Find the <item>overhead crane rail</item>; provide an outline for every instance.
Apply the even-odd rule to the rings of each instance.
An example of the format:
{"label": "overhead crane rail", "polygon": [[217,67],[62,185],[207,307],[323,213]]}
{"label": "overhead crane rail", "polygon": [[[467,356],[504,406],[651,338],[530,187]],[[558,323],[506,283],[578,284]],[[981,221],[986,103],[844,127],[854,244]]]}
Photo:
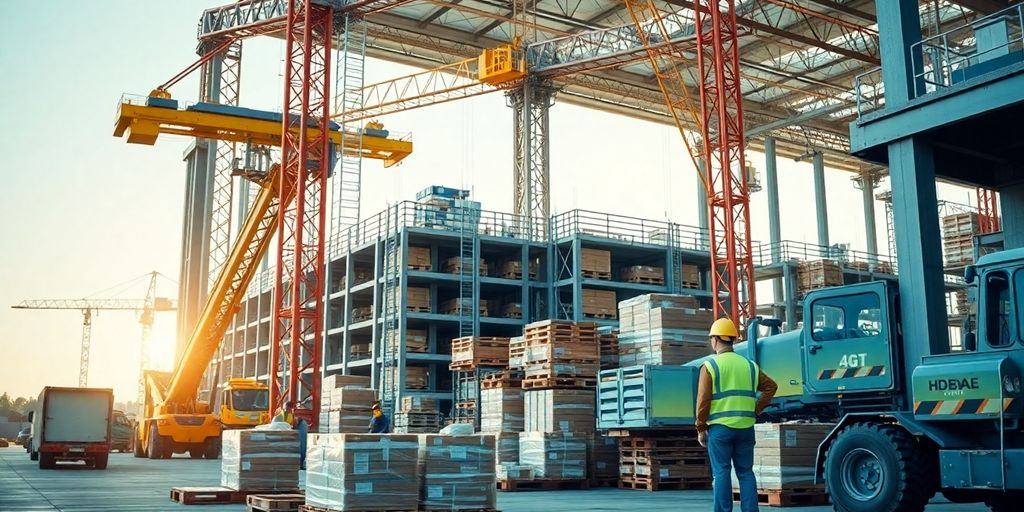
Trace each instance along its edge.
{"label": "overhead crane rail", "polygon": [[[153,145],[160,134],[172,134],[269,146],[281,146],[281,113],[210,103],[185,103],[174,99],[125,95],[119,105],[114,133],[118,138],[127,134],[128,143]],[[413,145],[407,134],[393,134],[371,122],[367,127],[342,133],[342,127],[336,123],[331,123],[329,136],[332,147],[336,149],[344,143],[342,151],[345,156],[359,156],[383,161],[385,167],[393,166],[412,153]],[[310,132],[315,133],[317,129],[310,127]]]}

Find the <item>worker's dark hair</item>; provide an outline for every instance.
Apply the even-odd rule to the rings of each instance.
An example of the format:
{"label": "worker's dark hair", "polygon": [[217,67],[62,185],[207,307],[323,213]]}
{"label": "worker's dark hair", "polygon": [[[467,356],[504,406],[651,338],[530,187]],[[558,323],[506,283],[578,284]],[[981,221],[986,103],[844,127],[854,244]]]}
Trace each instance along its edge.
{"label": "worker's dark hair", "polygon": [[290,400],[286,401],[285,400],[284,407],[286,409],[293,408],[294,406],[294,402]]}
{"label": "worker's dark hair", "polygon": [[714,337],[718,339],[721,342],[732,344],[736,341],[734,338],[726,336],[716,335],[712,337]]}
{"label": "worker's dark hair", "polygon": [[372,405],[372,409],[381,409],[381,402],[379,401],[374,401]]}

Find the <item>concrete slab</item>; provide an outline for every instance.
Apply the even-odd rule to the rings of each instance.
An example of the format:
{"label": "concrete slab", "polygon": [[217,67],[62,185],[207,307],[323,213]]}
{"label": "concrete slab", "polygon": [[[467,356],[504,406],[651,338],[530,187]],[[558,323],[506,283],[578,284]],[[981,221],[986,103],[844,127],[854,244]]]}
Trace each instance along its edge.
{"label": "concrete slab", "polygon": [[[20,447],[0,448],[0,512],[43,511],[90,512],[111,511],[180,511],[190,509],[196,512],[245,511],[244,505],[181,505],[168,500],[171,486],[219,486],[220,461],[194,460],[179,456],[169,460],[136,459],[129,454],[112,454],[106,471],[89,470],[82,465],[59,466],[58,470],[41,471]],[[587,512],[634,510],[676,512],[705,512],[711,509],[710,491],[666,491],[654,493],[613,489],[596,489],[588,491],[569,491],[498,493],[498,507],[504,512],[556,512],[560,511]],[[984,506],[937,503],[928,507],[929,512],[981,512],[987,510]],[[833,510],[830,506],[800,508],[800,512],[823,512]]]}

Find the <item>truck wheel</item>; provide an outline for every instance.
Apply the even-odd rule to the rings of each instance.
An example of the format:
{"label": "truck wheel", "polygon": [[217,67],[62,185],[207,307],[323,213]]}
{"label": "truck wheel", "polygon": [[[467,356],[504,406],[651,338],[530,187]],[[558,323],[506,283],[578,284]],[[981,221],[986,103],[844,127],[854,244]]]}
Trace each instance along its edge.
{"label": "truck wheel", "polygon": [[163,445],[165,444],[163,438],[159,435],[156,424],[151,426],[148,447],[147,454],[150,459],[157,459],[166,458],[167,448]]}
{"label": "truck wheel", "polygon": [[1008,491],[996,493],[985,500],[985,503],[992,512],[1015,512],[1019,510],[1021,501],[1024,497],[1024,493],[1017,491]]}
{"label": "truck wheel", "polygon": [[219,438],[211,438],[206,440],[203,454],[205,458],[211,460],[219,458],[220,454],[221,447],[221,443]]}
{"label": "truck wheel", "polygon": [[146,454],[144,450],[143,443],[139,439],[137,433],[133,436],[133,454],[135,458],[145,458]]}
{"label": "truck wheel", "polygon": [[829,448],[825,458],[824,471],[826,489],[837,512],[921,512],[936,490],[936,465],[928,450],[904,430],[892,426],[869,423],[857,423],[844,428]]}
{"label": "truck wheel", "polygon": [[104,470],[107,468],[109,457],[109,453],[101,453],[96,455],[93,464],[93,469]]}
{"label": "truck wheel", "polygon": [[48,469],[54,469],[56,466],[56,461],[54,453],[44,452],[39,452],[38,457],[39,469],[43,470]]}
{"label": "truck wheel", "polygon": [[194,448],[190,448],[188,451],[190,458],[195,459],[202,458],[205,454],[205,447],[196,447]]}
{"label": "truck wheel", "polygon": [[38,461],[39,457],[39,452],[31,451],[30,452],[30,460],[33,461]]}

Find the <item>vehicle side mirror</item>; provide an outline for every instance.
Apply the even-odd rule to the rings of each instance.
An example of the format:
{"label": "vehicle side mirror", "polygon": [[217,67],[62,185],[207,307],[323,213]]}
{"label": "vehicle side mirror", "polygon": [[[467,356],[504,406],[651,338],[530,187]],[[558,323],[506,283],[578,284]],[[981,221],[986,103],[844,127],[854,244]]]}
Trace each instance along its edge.
{"label": "vehicle side mirror", "polygon": [[965,266],[964,275],[964,280],[968,285],[974,282],[977,276],[976,266],[972,265]]}
{"label": "vehicle side mirror", "polygon": [[31,422],[33,421],[35,412],[33,411],[29,411],[27,417],[28,417],[28,421]]}
{"label": "vehicle side mirror", "polygon": [[965,331],[962,337],[962,345],[965,351],[969,351],[971,352],[976,351],[977,346],[977,342],[976,333],[969,331]]}

